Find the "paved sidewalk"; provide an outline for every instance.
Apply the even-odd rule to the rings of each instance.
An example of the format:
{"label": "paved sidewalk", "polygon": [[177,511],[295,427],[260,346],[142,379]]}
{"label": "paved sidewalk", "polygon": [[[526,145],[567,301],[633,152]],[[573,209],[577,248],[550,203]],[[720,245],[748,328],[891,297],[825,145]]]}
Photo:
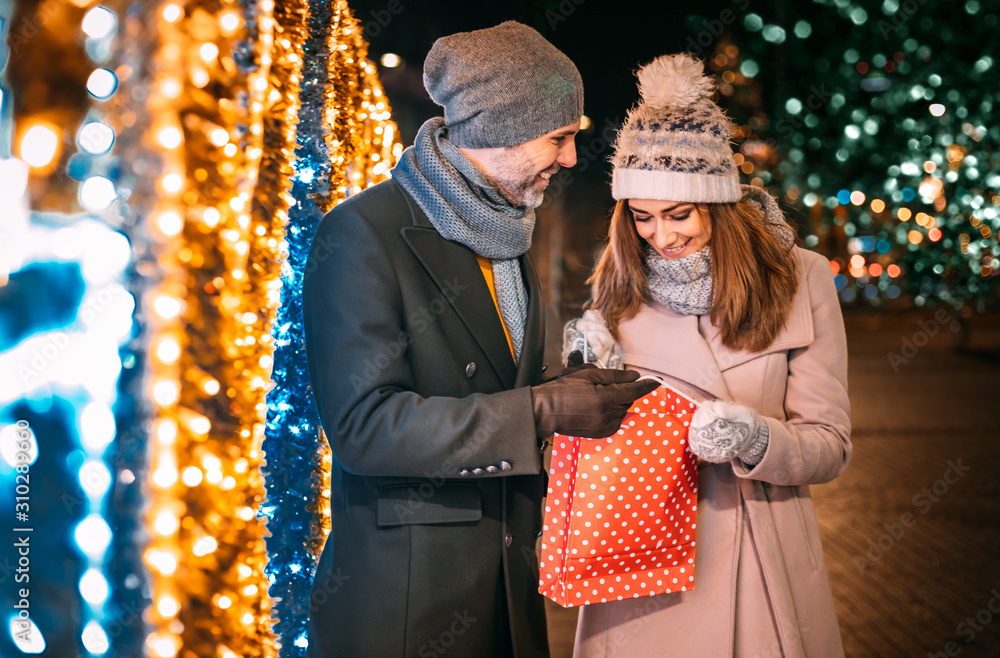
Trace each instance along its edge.
{"label": "paved sidewalk", "polygon": [[[952,347],[948,324],[928,312],[881,318],[863,315],[848,317],[854,458],[844,475],[833,482],[812,489],[847,656],[852,657],[1000,657],[1000,385],[1000,320],[974,318],[969,349],[959,352]],[[553,658],[571,657],[576,612],[550,606],[550,632]]]}

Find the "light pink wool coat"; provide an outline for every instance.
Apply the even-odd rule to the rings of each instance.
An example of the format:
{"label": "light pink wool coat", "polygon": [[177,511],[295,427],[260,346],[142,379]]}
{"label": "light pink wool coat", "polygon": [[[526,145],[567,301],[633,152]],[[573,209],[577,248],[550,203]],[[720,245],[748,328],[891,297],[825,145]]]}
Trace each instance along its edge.
{"label": "light pink wool coat", "polygon": [[724,347],[708,316],[684,316],[652,301],[621,327],[624,360],[631,368],[664,377],[670,384],[700,400],[716,398],[733,401],[757,410],[769,424],[770,442],[762,461],[752,470],[739,463],[700,463],[694,591],[592,605],[581,608],[574,658],[662,658],[666,657],[821,658],[844,656],[809,486],[830,481],[845,469],[851,454],[846,341],[842,315],[827,259],[795,247],[800,283],[788,321],[770,348],[754,354]]}

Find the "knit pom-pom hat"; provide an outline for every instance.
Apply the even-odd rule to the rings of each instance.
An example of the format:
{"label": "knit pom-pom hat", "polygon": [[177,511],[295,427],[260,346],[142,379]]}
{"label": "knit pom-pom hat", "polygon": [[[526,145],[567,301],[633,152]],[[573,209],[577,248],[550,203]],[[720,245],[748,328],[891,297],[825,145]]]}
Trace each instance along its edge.
{"label": "knit pom-pom hat", "polygon": [[702,62],[687,54],[661,56],[637,71],[641,101],[630,111],[617,139],[613,158],[612,193],[615,199],[651,199],[700,203],[737,202],[742,196],[738,174],[730,143],[732,124],[721,109],[710,98],[716,83],[705,74]]}

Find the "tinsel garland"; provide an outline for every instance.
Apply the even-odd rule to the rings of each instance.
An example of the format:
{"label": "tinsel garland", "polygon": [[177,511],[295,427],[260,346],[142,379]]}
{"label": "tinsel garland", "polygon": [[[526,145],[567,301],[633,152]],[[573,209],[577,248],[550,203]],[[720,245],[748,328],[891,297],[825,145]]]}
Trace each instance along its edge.
{"label": "tinsel garland", "polygon": [[[243,300],[257,300],[257,308],[246,307],[243,320],[250,322],[246,328],[268,344],[267,354],[254,353],[253,346],[243,345],[248,359],[258,358],[257,364],[270,375],[273,362],[273,341],[270,334],[281,302],[280,279],[283,259],[287,254],[285,235],[289,207],[294,201],[290,194],[295,142],[304,43],[308,33],[307,23],[309,12],[306,0],[284,0],[273,6],[274,28],[271,47],[265,51],[264,64],[270,63],[267,85],[259,85],[266,93],[262,125],[263,151],[251,200],[252,231],[247,262],[248,279],[245,286]],[[257,392],[246,402],[253,405],[257,413],[253,445],[263,445],[267,406],[259,392],[272,388],[271,379],[250,381],[250,389]],[[278,464],[277,454],[268,459],[266,447],[264,453],[267,465],[261,464],[260,477]],[[266,578],[270,579],[266,554],[257,555]],[[286,599],[286,592],[273,592],[272,605]],[[267,508],[262,504],[257,516],[263,524],[267,522]],[[261,3],[261,9],[272,10],[269,0]],[[282,630],[277,628],[278,637],[284,637]],[[278,646],[287,646],[291,642],[283,641]],[[267,622],[273,624],[277,621],[272,617]],[[278,609],[271,613],[280,617]]]}
{"label": "tinsel garland", "polygon": [[301,325],[301,299],[293,292],[300,289],[301,271],[316,227],[326,207],[316,199],[324,194],[329,162],[321,111],[326,84],[324,63],[326,59],[325,36],[331,25],[325,3],[312,1],[308,23],[309,33],[304,45],[295,167],[291,193],[296,202],[290,207],[286,239],[288,254],[282,269],[282,302],[277,311],[272,333],[276,347],[272,375],[275,387],[268,395],[268,415],[265,441],[267,501],[263,511],[268,517],[270,536],[267,541],[270,557],[267,572],[275,598],[276,630],[283,639],[280,656],[305,656],[306,633],[309,616],[309,599],[315,560],[314,488],[309,475],[316,471],[318,417],[309,389],[309,382],[301,333],[295,329]]}
{"label": "tinsel garland", "polygon": [[357,19],[351,13],[346,0],[334,0],[334,24],[330,34],[328,67],[329,87],[326,121],[331,128],[330,145],[333,166],[330,179],[338,183],[333,193],[331,207],[345,198],[388,177],[388,172],[402,153],[402,145],[396,138],[396,126],[390,119],[391,111],[376,74],[375,66],[367,58],[367,46]]}
{"label": "tinsel garland", "polygon": [[[263,510],[268,517],[270,561],[266,569],[275,601],[276,629],[283,638],[280,656],[304,656],[308,645],[307,632],[310,613],[312,580],[318,556],[329,531],[329,474],[331,457],[310,391],[303,337],[301,287],[308,254],[317,227],[324,214],[350,193],[384,178],[393,157],[395,130],[356,21],[345,2],[310,1],[309,36],[305,43],[295,167],[286,239],[288,254],[282,270],[281,302],[272,331],[275,345],[273,373],[274,389],[268,394],[268,418],[265,442],[267,502]],[[368,98],[378,98],[384,105],[375,108]],[[360,173],[353,181],[347,178],[355,172]],[[397,158],[401,145],[394,149]]]}

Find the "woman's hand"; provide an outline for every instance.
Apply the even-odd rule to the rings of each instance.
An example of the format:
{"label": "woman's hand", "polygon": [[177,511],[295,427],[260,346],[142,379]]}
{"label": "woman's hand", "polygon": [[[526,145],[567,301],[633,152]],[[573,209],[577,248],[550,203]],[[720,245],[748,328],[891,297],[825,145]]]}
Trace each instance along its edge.
{"label": "woman's hand", "polygon": [[710,400],[700,404],[692,417],[688,441],[692,453],[706,461],[714,463],[723,463],[737,457],[746,464],[752,466],[760,462],[767,448],[769,437],[768,425],[758,413],[748,407],[719,400]]}
{"label": "woman's hand", "polygon": [[585,356],[584,363],[594,363],[600,367],[611,369],[623,369],[624,365],[622,359],[621,350],[606,326],[600,313],[595,310],[587,310],[581,318],[576,318],[568,322],[564,329],[563,363],[568,365],[568,355],[576,350],[580,352]]}

